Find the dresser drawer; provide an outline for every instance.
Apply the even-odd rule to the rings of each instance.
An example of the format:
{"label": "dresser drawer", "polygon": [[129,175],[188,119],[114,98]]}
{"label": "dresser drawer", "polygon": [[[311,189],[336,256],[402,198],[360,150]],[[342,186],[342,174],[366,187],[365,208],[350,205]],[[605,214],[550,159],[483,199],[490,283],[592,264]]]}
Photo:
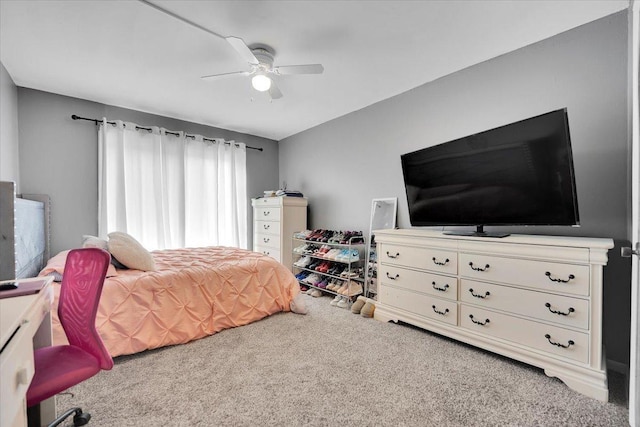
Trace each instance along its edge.
{"label": "dresser drawer", "polygon": [[264,234],[280,235],[281,225],[279,221],[267,221],[259,220],[255,222],[255,227],[254,232]]}
{"label": "dresser drawer", "polygon": [[453,300],[457,300],[457,278],[412,270],[383,264],[381,265],[377,276],[380,281],[395,287],[433,295],[437,297]]}
{"label": "dresser drawer", "polygon": [[532,287],[537,289],[569,294],[588,296],[590,283],[590,268],[586,265],[563,264],[549,262],[487,256],[475,254],[461,253],[460,258],[460,276],[476,279],[511,284],[519,286]]}
{"label": "dresser drawer", "polygon": [[578,332],[525,319],[461,304],[460,309],[460,326],[475,333],[489,335],[526,346],[536,350],[574,360],[585,364],[589,362],[589,334]]}
{"label": "dresser drawer", "polygon": [[254,233],[254,247],[267,247],[279,250],[281,249],[280,242],[280,236],[270,234],[258,233]]}
{"label": "dresser drawer", "polygon": [[271,257],[278,261],[278,262],[282,262],[281,257],[281,251],[277,249],[271,247],[259,245],[255,247],[254,252],[258,252]]}
{"label": "dresser drawer", "polygon": [[264,197],[266,198],[254,199],[253,204],[253,206],[257,208],[260,207],[277,207],[281,206],[283,201],[282,198],[278,197]]}
{"label": "dresser drawer", "polygon": [[277,207],[260,207],[254,209],[254,221],[280,221],[280,216],[281,208]]}
{"label": "dresser drawer", "polygon": [[477,305],[485,308],[496,309],[559,324],[563,326],[569,326],[589,330],[589,300],[522,289],[515,287],[485,283],[462,279],[460,287],[460,301]]}
{"label": "dresser drawer", "polygon": [[430,296],[409,291],[381,284],[379,287],[379,299],[382,304],[400,308],[421,316],[453,325],[457,325],[457,303]]}
{"label": "dresser drawer", "polygon": [[408,247],[399,245],[385,244],[381,244],[381,249],[378,254],[379,260],[382,263],[393,265],[410,267],[418,269],[423,269],[446,274],[457,274],[457,253],[448,251],[428,248]]}

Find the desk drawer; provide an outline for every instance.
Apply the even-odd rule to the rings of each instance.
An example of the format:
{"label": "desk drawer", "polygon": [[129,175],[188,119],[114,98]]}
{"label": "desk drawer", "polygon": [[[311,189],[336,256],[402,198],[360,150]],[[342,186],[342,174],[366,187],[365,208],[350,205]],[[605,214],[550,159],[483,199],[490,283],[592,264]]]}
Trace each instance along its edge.
{"label": "desk drawer", "polygon": [[271,257],[278,261],[278,262],[282,262],[281,257],[281,251],[277,249],[275,249],[271,247],[258,245],[259,246],[256,246],[254,252],[258,252]]}
{"label": "desk drawer", "polygon": [[261,233],[255,233],[254,236],[254,247],[267,247],[279,250],[281,249],[280,242],[280,236],[276,235],[267,234]]}
{"label": "desk drawer", "polygon": [[34,374],[33,348],[32,341],[32,334],[28,333],[28,327],[32,322],[28,322],[22,324],[16,333],[7,344],[4,350],[0,355],[0,394],[2,401],[2,409],[0,417],[0,426],[11,426],[16,418],[24,409],[23,403],[26,398],[26,392]]}

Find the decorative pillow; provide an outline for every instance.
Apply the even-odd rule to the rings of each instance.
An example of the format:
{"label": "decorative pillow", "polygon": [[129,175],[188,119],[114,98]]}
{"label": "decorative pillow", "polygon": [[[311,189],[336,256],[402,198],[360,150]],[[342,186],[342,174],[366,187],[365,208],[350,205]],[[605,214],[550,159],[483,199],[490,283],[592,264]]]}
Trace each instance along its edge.
{"label": "decorative pillow", "polygon": [[83,235],[83,240],[82,247],[85,248],[90,247],[94,247],[102,249],[106,251],[108,251],[108,243],[106,239],[103,239],[95,236],[89,235]]}
{"label": "decorative pillow", "polygon": [[117,260],[128,268],[146,271],[155,271],[156,267],[151,253],[144,248],[137,240],[128,234],[123,232],[113,232],[108,234],[108,250]]}

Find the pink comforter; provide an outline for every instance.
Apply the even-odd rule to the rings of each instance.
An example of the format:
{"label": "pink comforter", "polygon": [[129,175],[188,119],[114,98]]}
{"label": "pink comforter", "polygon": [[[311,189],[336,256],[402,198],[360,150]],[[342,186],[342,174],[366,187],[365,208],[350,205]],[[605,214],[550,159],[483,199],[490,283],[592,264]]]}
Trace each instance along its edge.
{"label": "pink comforter", "polygon": [[[210,247],[204,248],[165,250],[152,252],[157,268],[155,272],[142,272],[138,270],[117,270],[117,275],[106,279],[96,320],[96,326],[111,356],[125,355],[168,345],[185,343],[215,333],[224,329],[248,324],[277,312],[290,311],[290,303],[299,292],[298,282],[289,270],[273,259],[260,253],[229,247]],[[55,344],[66,343],[66,338],[57,318],[57,306],[60,284],[55,283],[55,298],[52,322]],[[62,254],[51,259],[40,275],[44,275],[55,271],[62,273],[66,256]]]}

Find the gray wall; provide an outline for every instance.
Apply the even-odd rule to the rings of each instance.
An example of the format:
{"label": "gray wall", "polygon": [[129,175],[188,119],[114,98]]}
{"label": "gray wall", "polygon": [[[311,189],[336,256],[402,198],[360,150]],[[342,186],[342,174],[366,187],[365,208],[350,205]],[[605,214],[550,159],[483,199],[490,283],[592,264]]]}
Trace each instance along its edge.
{"label": "gray wall", "polygon": [[420,87],[280,141],[280,180],[304,192],[310,203],[309,228],[352,229],[367,230],[372,197],[398,197],[398,225],[402,228],[410,228],[400,160],[402,154],[564,107],[568,107],[581,222],[581,228],[551,227],[502,228],[511,233],[558,234],[614,238],[617,247],[609,253],[609,265],[605,270],[605,338],[608,358],[624,364],[628,363],[630,323],[630,264],[619,257],[619,247],[627,238],[628,151],[627,138],[627,12],[621,12],[436,80]]}
{"label": "gray wall", "polygon": [[[278,150],[277,141],[170,118],[30,89],[18,88],[18,107],[20,142],[20,166],[21,190],[25,193],[44,193],[51,197],[52,213],[52,253],[79,246],[83,234],[97,234],[98,202],[98,159],[97,130],[93,123],[84,121],[75,121],[70,118],[73,113],[81,117],[117,119],[134,122],[138,124],[164,127],[170,130],[181,130],[209,137],[218,137],[245,143],[249,146],[260,147],[265,151],[247,150],[247,189],[249,198],[259,196],[266,190],[278,188]],[[252,248],[252,209],[248,199],[248,245]]]}
{"label": "gray wall", "polygon": [[18,103],[17,88],[9,74],[2,63],[0,63],[0,181],[12,181],[16,182],[16,189],[20,193],[19,169],[18,132]]}

